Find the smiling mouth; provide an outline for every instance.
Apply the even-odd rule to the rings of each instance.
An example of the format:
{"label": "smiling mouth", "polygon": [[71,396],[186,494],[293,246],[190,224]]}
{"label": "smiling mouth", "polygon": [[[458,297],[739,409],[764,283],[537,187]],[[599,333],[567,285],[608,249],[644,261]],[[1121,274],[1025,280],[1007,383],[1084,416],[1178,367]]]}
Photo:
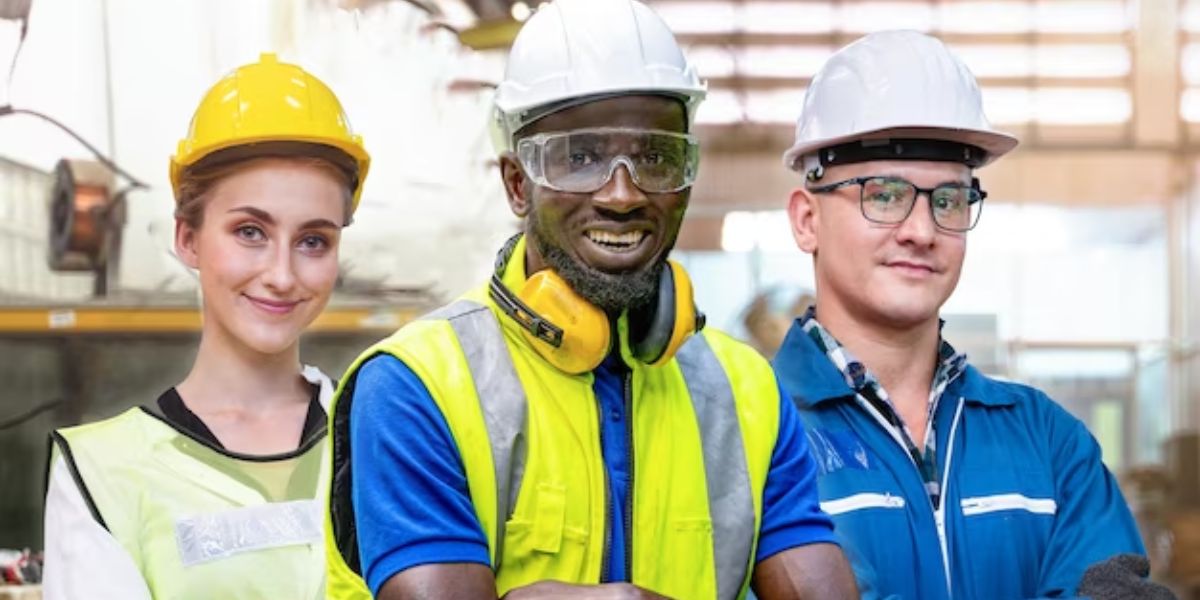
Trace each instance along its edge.
{"label": "smiling mouth", "polygon": [[888,264],[889,267],[896,268],[908,271],[925,272],[931,274],[936,273],[936,270],[927,265],[904,262],[897,262]]}
{"label": "smiling mouth", "polygon": [[636,230],[623,233],[617,233],[591,229],[585,231],[585,236],[593,243],[607,250],[619,252],[629,251],[635,249],[649,236],[649,232],[645,230]]}
{"label": "smiling mouth", "polygon": [[254,305],[260,309],[272,314],[287,314],[300,304],[300,301],[284,302],[267,300],[247,295],[245,297]]}

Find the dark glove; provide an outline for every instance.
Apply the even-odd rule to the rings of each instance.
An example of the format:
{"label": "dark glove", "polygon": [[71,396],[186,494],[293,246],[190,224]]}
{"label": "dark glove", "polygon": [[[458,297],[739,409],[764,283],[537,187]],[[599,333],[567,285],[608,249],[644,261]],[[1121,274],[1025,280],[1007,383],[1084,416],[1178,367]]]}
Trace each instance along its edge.
{"label": "dark glove", "polygon": [[1166,587],[1148,580],[1150,568],[1148,558],[1135,554],[1121,554],[1104,561],[1093,564],[1086,571],[1079,586],[1078,595],[1092,598],[1096,600],[1176,600],[1176,596]]}

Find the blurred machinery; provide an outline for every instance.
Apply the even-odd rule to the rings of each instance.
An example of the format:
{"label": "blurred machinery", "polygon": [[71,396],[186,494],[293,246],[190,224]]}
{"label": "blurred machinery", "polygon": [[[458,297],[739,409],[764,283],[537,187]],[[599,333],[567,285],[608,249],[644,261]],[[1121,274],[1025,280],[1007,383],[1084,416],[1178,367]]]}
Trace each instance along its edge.
{"label": "blurred machinery", "polygon": [[746,332],[745,341],[767,358],[772,358],[779,348],[793,321],[804,314],[808,307],[815,303],[815,298],[809,290],[787,286],[769,288],[755,295],[741,314],[741,320]]}
{"label": "blurred machinery", "polygon": [[121,235],[125,220],[125,192],[114,192],[114,178],[110,170],[99,162],[63,159],[58,162],[54,172],[55,182],[49,198],[50,220],[48,264],[52,270],[59,272],[87,271],[94,274],[94,296],[101,297],[106,295],[111,277],[115,274],[120,252]]}

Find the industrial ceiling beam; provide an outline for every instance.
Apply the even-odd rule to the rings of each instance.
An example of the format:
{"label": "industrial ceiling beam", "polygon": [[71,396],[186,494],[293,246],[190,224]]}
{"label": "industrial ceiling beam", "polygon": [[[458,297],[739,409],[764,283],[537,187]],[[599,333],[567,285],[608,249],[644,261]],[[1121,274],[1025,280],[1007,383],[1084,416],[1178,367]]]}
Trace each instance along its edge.
{"label": "industrial ceiling beam", "polygon": [[491,21],[509,19],[511,18],[510,13],[512,2],[507,0],[464,0],[480,21]]}
{"label": "industrial ceiling beam", "polygon": [[[676,36],[680,43],[690,47],[703,45],[741,47],[752,45],[775,46],[824,46],[838,48],[862,37],[863,33],[857,32],[801,33],[735,32],[699,33],[685,33]],[[930,33],[950,45],[1026,45],[1125,44],[1128,34],[1124,32],[1041,32],[1019,33],[959,33],[934,31]]]}
{"label": "industrial ceiling beam", "polygon": [[[984,87],[1045,88],[1055,87],[1100,89],[1127,88],[1130,80],[1125,76],[1113,77],[1052,77],[1030,76],[1008,76],[1006,77],[977,77],[979,84]],[[763,91],[803,88],[807,87],[811,81],[811,77],[729,76],[705,78],[711,89],[728,89],[736,91]]]}

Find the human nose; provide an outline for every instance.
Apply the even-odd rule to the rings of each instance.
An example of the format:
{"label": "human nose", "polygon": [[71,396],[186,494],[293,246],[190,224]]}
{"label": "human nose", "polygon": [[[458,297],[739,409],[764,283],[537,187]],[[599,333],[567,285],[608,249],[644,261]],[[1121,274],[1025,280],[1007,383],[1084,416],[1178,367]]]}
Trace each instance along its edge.
{"label": "human nose", "polygon": [[593,201],[602,207],[620,213],[627,213],[643,206],[649,201],[646,194],[635,184],[630,167],[626,160],[621,160],[616,165],[608,182],[593,195]]}

